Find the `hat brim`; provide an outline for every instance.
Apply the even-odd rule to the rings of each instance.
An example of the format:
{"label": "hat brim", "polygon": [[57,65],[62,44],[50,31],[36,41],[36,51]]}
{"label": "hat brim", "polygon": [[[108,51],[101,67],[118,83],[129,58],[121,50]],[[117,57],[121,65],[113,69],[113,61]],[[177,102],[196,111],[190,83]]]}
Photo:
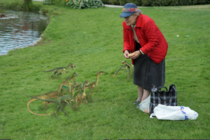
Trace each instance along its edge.
{"label": "hat brim", "polygon": [[137,13],[135,12],[130,12],[132,13],[128,12],[130,13],[122,12],[120,15],[121,19],[122,18],[128,17],[134,13]]}

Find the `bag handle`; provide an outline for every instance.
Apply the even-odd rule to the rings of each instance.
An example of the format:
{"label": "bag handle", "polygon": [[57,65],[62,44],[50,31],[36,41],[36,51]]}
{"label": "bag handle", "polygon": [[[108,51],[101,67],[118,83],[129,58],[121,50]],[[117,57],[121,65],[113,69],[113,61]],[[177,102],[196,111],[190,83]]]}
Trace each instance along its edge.
{"label": "bag handle", "polygon": [[[170,91],[169,94],[171,96],[167,97],[169,98],[163,99],[163,97],[161,97],[159,92],[157,92],[160,99],[164,101],[169,100],[170,100],[170,99],[172,95],[172,93]],[[167,93],[165,92],[161,91],[165,94]]]}
{"label": "bag handle", "polygon": [[165,90],[168,91],[167,87],[163,86],[161,86],[157,88],[157,91],[159,91],[163,88],[167,89]]}
{"label": "bag handle", "polygon": [[[175,85],[173,84],[169,87],[169,90],[166,88],[168,87],[162,86],[158,87],[156,92],[157,92],[160,99],[164,101],[168,100],[172,97],[172,93],[169,91],[170,89],[171,91],[171,89],[174,85],[175,88]],[[169,97],[165,99],[163,99],[163,96],[162,98],[160,94],[162,93],[163,94],[169,94]],[[167,90],[165,91],[161,91],[162,88],[165,88]]]}
{"label": "bag handle", "polygon": [[[170,91],[168,91],[167,87],[163,86],[159,86],[161,87],[158,87],[157,92],[160,99],[164,101],[169,100],[171,98],[172,94]],[[164,99],[160,96],[160,92],[163,94],[165,94],[169,93],[169,97],[165,99]],[[167,90],[165,91],[161,91],[162,88],[165,88]]]}

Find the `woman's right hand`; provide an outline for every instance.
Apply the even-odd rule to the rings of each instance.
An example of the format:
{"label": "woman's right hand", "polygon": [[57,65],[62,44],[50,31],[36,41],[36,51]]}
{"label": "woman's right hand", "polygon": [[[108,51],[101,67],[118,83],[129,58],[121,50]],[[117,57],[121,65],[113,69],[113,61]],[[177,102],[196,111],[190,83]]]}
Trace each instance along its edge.
{"label": "woman's right hand", "polygon": [[126,49],[124,52],[124,57],[127,59],[131,58],[129,56],[128,57],[129,53]]}

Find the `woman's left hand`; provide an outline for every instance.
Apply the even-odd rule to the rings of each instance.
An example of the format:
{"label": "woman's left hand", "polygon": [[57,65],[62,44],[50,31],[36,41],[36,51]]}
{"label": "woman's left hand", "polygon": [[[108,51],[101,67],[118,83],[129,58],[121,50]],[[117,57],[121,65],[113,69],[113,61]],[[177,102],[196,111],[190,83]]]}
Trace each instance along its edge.
{"label": "woman's left hand", "polygon": [[140,51],[136,51],[132,53],[134,55],[130,56],[131,59],[135,59],[139,57],[140,55]]}

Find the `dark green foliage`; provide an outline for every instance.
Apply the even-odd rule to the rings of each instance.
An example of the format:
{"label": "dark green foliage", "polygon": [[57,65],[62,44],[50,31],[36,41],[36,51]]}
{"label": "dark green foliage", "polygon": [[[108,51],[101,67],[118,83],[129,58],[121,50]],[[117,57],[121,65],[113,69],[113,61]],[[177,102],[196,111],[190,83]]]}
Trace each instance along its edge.
{"label": "dark green foliage", "polygon": [[54,0],[45,0],[44,3],[44,4],[49,5],[53,5],[54,4]]}
{"label": "dark green foliage", "polygon": [[46,5],[55,5],[66,6],[66,4],[67,0],[45,0],[44,3]]}
{"label": "dark green foliage", "polygon": [[208,1],[210,0],[142,0],[142,4],[145,5],[160,6],[171,6],[186,5],[192,5],[205,4],[209,3]]}
{"label": "dark green foliage", "polygon": [[140,5],[142,4],[142,0],[103,0],[101,1],[105,4],[119,5],[125,5],[127,3],[134,3],[139,6]]}
{"label": "dark green foliage", "polygon": [[103,0],[101,1],[105,4],[111,4],[109,0]]}
{"label": "dark green foliage", "polygon": [[120,0],[112,0],[111,3],[111,4],[115,5],[119,5],[121,3]]}
{"label": "dark green foliage", "polygon": [[[129,2],[127,1],[129,0],[119,0],[119,5],[124,5]],[[111,2],[112,2],[112,0],[108,0]],[[133,1],[133,3],[134,3],[134,2]]]}
{"label": "dark green foliage", "polygon": [[25,11],[32,11],[33,7],[33,5],[32,0],[24,0],[24,2],[22,6],[22,9]]}
{"label": "dark green foliage", "polygon": [[32,0],[24,0],[23,4],[21,5],[20,9],[24,11],[38,11],[39,9],[39,7],[33,5]]}
{"label": "dark green foliage", "polygon": [[3,1],[5,2],[0,2],[0,9],[4,9],[17,10],[25,11],[36,12],[40,10],[41,6],[42,5],[37,5],[33,4],[32,0],[22,0],[24,1],[20,0],[22,1],[18,0],[13,0],[12,2],[12,0],[8,2]]}
{"label": "dark green foliage", "polygon": [[134,3],[139,6],[142,5],[142,0],[127,0],[127,3]]}
{"label": "dark green foliage", "polygon": [[171,6],[188,5],[194,5],[205,4],[209,4],[210,2],[210,0],[101,0],[104,2],[102,3],[108,4],[119,5],[123,5],[127,3],[134,3],[138,6]]}
{"label": "dark green foliage", "polygon": [[171,4],[169,5],[174,6],[178,6],[179,5],[179,1],[177,0],[171,0]]}
{"label": "dark green foliage", "polygon": [[150,0],[142,0],[142,6],[150,6],[151,4]]}
{"label": "dark green foliage", "polygon": [[67,2],[66,5],[71,8],[77,9],[92,8],[97,8],[105,6],[104,5],[101,0],[71,0]]}
{"label": "dark green foliage", "polygon": [[44,4],[49,5],[56,5],[67,6],[71,8],[77,9],[92,8],[96,8],[104,6],[103,2],[100,0],[45,0],[44,3]]}
{"label": "dark green foliage", "polygon": [[172,4],[173,2],[173,0],[150,0],[151,5],[150,3],[150,5],[155,6],[168,6]]}

